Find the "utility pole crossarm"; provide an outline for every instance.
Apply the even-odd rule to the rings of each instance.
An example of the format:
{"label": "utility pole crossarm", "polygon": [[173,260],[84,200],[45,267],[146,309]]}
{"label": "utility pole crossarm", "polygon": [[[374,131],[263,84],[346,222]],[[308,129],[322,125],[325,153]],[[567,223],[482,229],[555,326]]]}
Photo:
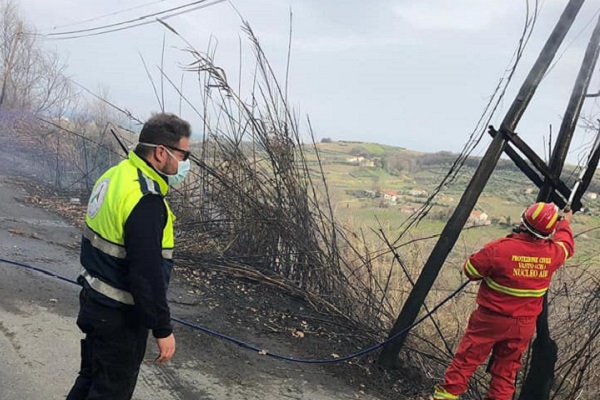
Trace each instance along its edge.
{"label": "utility pole crossarm", "polygon": [[[546,164],[516,133],[503,131],[503,134],[509,142],[513,144],[531,163],[542,175],[546,180],[550,182],[557,191],[567,200],[571,194],[571,189],[556,176],[552,173]],[[509,156],[530,179],[539,187],[541,186],[526,172],[521,167],[522,164],[518,164],[508,153],[508,148],[505,152],[506,152]],[[493,136],[498,132],[491,125],[488,132]],[[555,201],[556,204],[567,204],[563,199],[558,203]],[[553,196],[552,199],[557,199],[559,196]]]}
{"label": "utility pole crossarm", "polygon": [[[505,146],[504,152],[527,177],[539,188],[543,185],[544,181],[542,177],[536,172],[531,167],[518,153],[511,145],[510,143]],[[553,194],[553,202],[562,208],[566,206],[566,200],[556,194]],[[498,132],[491,126],[488,132],[494,138]]]}

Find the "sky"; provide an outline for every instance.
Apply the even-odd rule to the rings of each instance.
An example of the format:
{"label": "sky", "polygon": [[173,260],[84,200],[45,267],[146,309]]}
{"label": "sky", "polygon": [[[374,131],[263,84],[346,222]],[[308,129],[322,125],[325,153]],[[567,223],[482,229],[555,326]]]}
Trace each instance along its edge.
{"label": "sky", "polygon": [[[234,82],[240,70],[244,86],[252,81],[253,67],[249,41],[241,28],[240,13],[251,25],[280,80],[285,78],[291,11],[293,15],[289,86],[289,102],[300,116],[309,116],[317,139],[325,138],[382,143],[420,151],[461,151],[499,80],[505,74],[522,33],[527,0],[328,0],[231,0],[171,18],[167,22],[176,29],[197,49],[207,49],[209,42],[217,43],[216,61]],[[42,45],[57,52],[67,60],[69,77],[92,90],[107,89],[111,100],[143,120],[159,108],[141,59],[141,54],[157,80],[163,37],[166,42],[164,69],[178,81],[183,74],[185,92],[192,93],[197,82],[192,74],[183,72],[183,67],[192,61],[182,41],[158,23],[108,34],[68,40],[56,40],[40,36]],[[600,10],[600,0],[588,0],[559,52],[560,58],[542,83],[517,129],[526,142],[543,156],[550,125],[557,132],[586,48]],[[184,4],[192,0],[103,0],[19,0],[19,5],[24,19],[41,34],[88,28],[121,21]],[[540,0],[540,10],[536,26],[517,72],[493,122],[499,124],[566,4],[567,0]],[[578,129],[569,160],[575,162],[585,155],[586,145],[594,139],[592,133]],[[588,99],[582,113],[595,119],[600,117],[599,99]],[[179,112],[178,95],[167,87],[165,94],[167,111]],[[199,128],[199,121],[187,107],[181,114]],[[600,91],[600,79],[596,73],[589,88],[592,93]],[[488,141],[486,137],[474,154],[482,154]]]}

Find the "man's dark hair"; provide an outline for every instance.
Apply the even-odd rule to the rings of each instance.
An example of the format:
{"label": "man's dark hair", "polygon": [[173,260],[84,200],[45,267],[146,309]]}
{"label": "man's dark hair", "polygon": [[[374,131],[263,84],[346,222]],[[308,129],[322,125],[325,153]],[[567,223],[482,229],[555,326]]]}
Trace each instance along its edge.
{"label": "man's dark hair", "polygon": [[[139,142],[176,147],[182,137],[190,138],[191,132],[190,124],[186,121],[171,113],[156,113],[144,123],[144,125],[139,136]],[[150,154],[154,149],[151,147],[138,144],[136,148],[136,152],[143,156]]]}

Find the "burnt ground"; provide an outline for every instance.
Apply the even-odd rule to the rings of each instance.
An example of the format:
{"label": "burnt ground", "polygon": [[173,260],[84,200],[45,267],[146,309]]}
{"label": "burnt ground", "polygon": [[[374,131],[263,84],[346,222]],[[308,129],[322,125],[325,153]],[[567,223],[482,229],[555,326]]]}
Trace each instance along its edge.
{"label": "burnt ground", "polygon": [[[294,363],[274,359],[203,332],[175,324],[178,349],[174,361],[167,367],[145,363],[137,393],[138,398],[218,399],[223,398],[256,399],[427,399],[431,383],[416,369],[391,372],[381,371],[374,363],[377,353],[337,364],[325,365]],[[341,318],[319,313],[306,301],[258,279],[250,279],[229,266],[204,263],[176,265],[169,294],[172,315],[250,343],[271,353],[302,358],[330,358],[346,355],[371,345]],[[70,203],[69,198],[82,195],[75,193],[57,193],[37,181],[4,179],[2,191],[9,187],[23,195],[15,196],[15,207],[42,209],[70,225],[80,225],[84,212],[84,205]],[[14,218],[17,225],[11,227],[11,235],[59,247],[69,254],[69,263],[75,266],[65,274],[72,278],[77,275],[78,230],[73,229],[66,240],[61,241],[51,234],[46,235],[34,226],[18,227],[19,218]],[[75,338],[78,332],[73,320],[77,313],[76,288],[69,288],[69,305],[60,315],[70,319],[71,325],[62,326]],[[70,375],[63,377],[67,390],[76,371],[77,348],[71,346]],[[48,258],[33,257],[34,263],[43,267]],[[149,342],[148,359],[152,357],[155,345]],[[57,283],[50,281],[46,286]]]}

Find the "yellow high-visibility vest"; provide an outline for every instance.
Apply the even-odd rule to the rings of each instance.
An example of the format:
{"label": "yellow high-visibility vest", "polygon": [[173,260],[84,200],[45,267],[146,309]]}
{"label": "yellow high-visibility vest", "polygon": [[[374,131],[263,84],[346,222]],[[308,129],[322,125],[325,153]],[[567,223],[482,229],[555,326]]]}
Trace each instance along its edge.
{"label": "yellow high-visibility vest", "polygon": [[121,278],[122,271],[118,271],[126,257],[124,228],[130,214],[142,198],[148,194],[160,195],[163,199],[167,212],[167,220],[163,231],[162,246],[162,255],[165,263],[172,265],[171,261],[174,247],[174,235],[173,224],[175,217],[164,197],[168,192],[169,186],[163,177],[135,153],[130,151],[127,159],[106,171],[97,181],[92,191],[88,205],[83,236],[91,245],[94,251],[104,255],[99,257],[95,255],[86,258],[82,249],[82,262],[84,269],[82,275],[94,289],[113,299],[126,304],[134,304],[131,296]]}

